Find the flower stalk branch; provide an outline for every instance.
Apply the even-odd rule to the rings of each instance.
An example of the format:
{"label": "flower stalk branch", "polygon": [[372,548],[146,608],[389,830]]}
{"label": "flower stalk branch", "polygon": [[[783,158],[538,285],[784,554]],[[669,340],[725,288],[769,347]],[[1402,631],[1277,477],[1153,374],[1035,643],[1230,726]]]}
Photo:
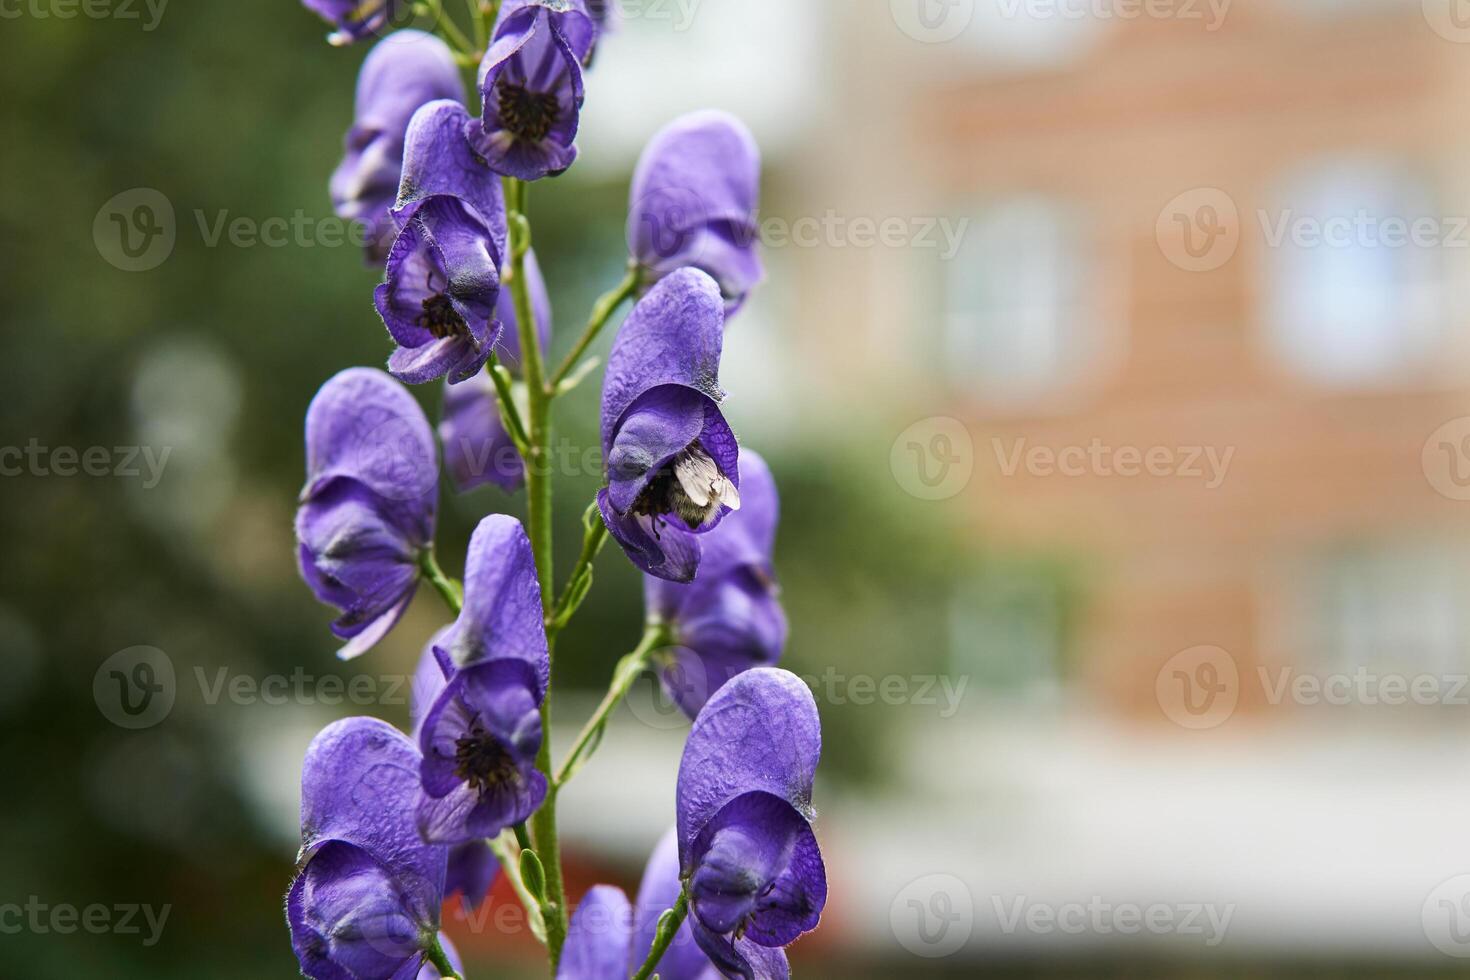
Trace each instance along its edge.
{"label": "flower stalk branch", "polygon": [[636,293],[641,283],[641,272],[636,262],[630,262],[626,275],[620,283],[597,300],[584,332],[548,382],[548,390],[554,397],[558,392],[560,385],[576,368],[579,361],[615,312],[624,302]]}
{"label": "flower stalk branch", "polygon": [[453,614],[458,615],[461,611],[463,604],[463,587],[459,582],[445,573],[439,564],[435,552],[432,547],[423,551],[420,558],[421,568],[425,577],[441,596]]}
{"label": "flower stalk branch", "polygon": [[648,980],[669,946],[688,913],[688,893],[682,890],[675,905],[659,917],[656,935],[648,956],[632,980]]}
{"label": "flower stalk branch", "polygon": [[671,640],[667,627],[660,623],[650,623],[638,646],[617,664],[608,690],[599,706],[580,732],[569,753],[558,770],[552,791],[568,782],[590,758],[600,744],[611,714],[626,696],[635,680],[651,664],[653,655],[658,649],[669,644]]}

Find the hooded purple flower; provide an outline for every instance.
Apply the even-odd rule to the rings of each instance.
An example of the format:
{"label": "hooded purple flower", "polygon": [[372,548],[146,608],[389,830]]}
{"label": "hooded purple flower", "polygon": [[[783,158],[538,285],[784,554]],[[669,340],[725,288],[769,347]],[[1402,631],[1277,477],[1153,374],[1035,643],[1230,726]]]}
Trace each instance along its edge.
{"label": "hooded purple flower", "polygon": [[726,974],[746,978],[768,977],[762,959],[752,955],[751,946],[783,948],[817,925],[827,895],[825,870],[812,826],[811,790],[821,746],[819,719],[811,693],[794,674],[773,668],[755,668],[733,678],[707,702],[691,729],[679,770],[676,803],[679,864],[690,895],[690,927],[697,944]]}
{"label": "hooded purple flower", "polygon": [[621,889],[607,885],[598,885],[591,888],[578,905],[570,921],[556,976],[557,980],[625,980],[631,972],[628,968],[631,915],[629,903]]}
{"label": "hooded purple flower", "polygon": [[[499,869],[498,861],[486,840],[477,839],[449,847],[445,891],[446,896],[461,894],[465,903],[472,908],[478,907],[488,895]],[[444,648],[452,627],[444,627],[430,642],[423,652],[414,676],[410,702],[411,734],[416,744],[419,740],[424,718],[447,684],[447,678],[453,675],[454,668]]]}
{"label": "hooded purple flower", "polygon": [[287,894],[286,910],[293,946],[305,976],[320,979],[438,977],[438,972],[421,973],[426,951],[436,943],[445,879],[445,849],[422,842],[413,823],[413,806],[418,788],[419,755],[412,742],[385,722],[368,718],[351,718],[331,724],[314,738],[303,763],[301,817],[302,839],[295,878]]}
{"label": "hooded purple flower", "polygon": [[386,281],[376,289],[375,304],[398,348],[389,359],[389,372],[409,384],[425,383],[447,376],[455,383],[473,377],[488,359],[503,330],[496,313],[500,292],[500,269],[507,252],[506,216],[499,180],[472,151],[463,134],[469,118],[463,106],[449,99],[424,104],[412,117],[406,135],[402,180],[393,217],[401,229],[387,260]]}
{"label": "hooded purple flower", "polygon": [[574,144],[584,97],[582,66],[596,40],[597,26],[583,0],[504,0],[491,42],[479,69],[479,86],[483,101],[482,115],[466,131],[477,152],[499,173],[529,182],[562,173],[571,166],[578,152]]}
{"label": "hooded purple flower", "polygon": [[627,235],[630,252],[643,269],[644,281],[651,282],[690,265],[706,272],[718,282],[729,312],[734,312],[765,273],[757,252],[760,163],[760,151],[745,124],[727,113],[709,110],[681,116],[654,136],[641,155],[631,187]]}
{"label": "hooded purple flower", "polygon": [[454,845],[492,836],[528,818],[539,807],[547,791],[546,777],[534,767],[543,736],[539,710],[549,679],[549,657],[540,592],[529,539],[519,522],[506,515],[493,515],[483,520],[471,538],[466,564],[465,599],[461,615],[436,646],[436,658],[447,682],[424,714],[418,737],[423,757],[421,773],[422,793],[417,809],[418,827],[426,840]]}
{"label": "hooded purple flower", "polygon": [[440,99],[463,100],[463,87],[453,53],[441,39],[419,31],[401,30],[376,45],[363,63],[357,85],[355,119],[346,137],[346,153],[331,180],[330,191],[337,216],[359,223],[365,231],[369,261],[384,262],[397,229],[389,213],[397,197],[401,176],[407,126],[415,111],[424,104]]}
{"label": "hooded purple flower", "polygon": [[742,507],[702,539],[703,555],[697,580],[685,586],[650,576],[645,577],[645,598],[649,618],[669,625],[674,645],[660,669],[660,679],[669,696],[692,719],[711,695],[735,675],[753,667],[775,665],[783,652],[788,630],[775,583],[772,556],[780,506],[774,480],[764,460],[748,448],[740,453]]}
{"label": "hooded purple flower", "polygon": [[601,429],[603,455],[609,483],[596,498],[606,525],[636,566],[653,575],[674,582],[691,582],[698,570],[701,553],[700,536],[717,526],[724,515],[740,507],[737,440],[718,408],[723,395],[717,381],[723,336],[723,308],[716,283],[699,270],[683,269],[664,279],[637,305],[622,326],[611,350],[604,384]]}
{"label": "hooded purple flower", "polygon": [[[508,493],[515,493],[525,480],[523,462],[500,416],[493,379],[483,370],[468,383],[446,386],[443,414],[438,431],[444,450],[446,466],[458,491],[464,492],[486,483],[495,483]],[[549,344],[551,327],[550,300],[534,252],[528,250],[524,265],[538,336],[543,349]],[[496,313],[504,325],[501,341],[496,353],[513,375],[519,378],[521,353],[513,298],[509,290],[502,290]]]}
{"label": "hooded purple flower", "polygon": [[336,31],[328,37],[329,42],[339,46],[351,44],[367,37],[379,35],[389,27],[399,16],[410,8],[410,4],[402,0],[303,0],[304,6],[335,27]]}
{"label": "hooded purple flower", "polygon": [[420,577],[420,558],[433,540],[439,470],[432,434],[422,410],[405,389],[380,371],[356,367],[340,373],[323,385],[308,409],[306,424],[307,477],[296,519],[299,564],[303,576],[320,601],[338,607],[343,615],[331,626],[336,636],[349,641],[338,655],[346,660],[364,653],[395,625],[411,601]]}

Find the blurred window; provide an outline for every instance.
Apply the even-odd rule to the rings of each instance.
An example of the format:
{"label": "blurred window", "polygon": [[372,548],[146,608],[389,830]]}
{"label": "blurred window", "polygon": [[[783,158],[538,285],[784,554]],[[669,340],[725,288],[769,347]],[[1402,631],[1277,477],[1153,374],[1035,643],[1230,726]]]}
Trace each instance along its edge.
{"label": "blurred window", "polygon": [[989,694],[1029,700],[1050,698],[1057,691],[1063,653],[1065,612],[1068,592],[1063,581],[1055,574],[1047,574],[1044,570],[1006,567],[962,583],[954,593],[949,619],[952,673],[970,678],[977,689]]}
{"label": "blurred window", "polygon": [[1433,364],[1442,325],[1443,248],[1465,240],[1467,230],[1435,212],[1431,196],[1420,182],[1402,171],[1375,165],[1337,163],[1295,175],[1284,183],[1273,208],[1260,214],[1268,290],[1265,310],[1272,353],[1296,374],[1321,384],[1348,386],[1389,383],[1424,374]]}
{"label": "blurred window", "polygon": [[958,254],[946,265],[944,361],[952,382],[984,399],[998,401],[1030,401],[1064,386],[1078,376],[1095,346],[1095,312],[1080,217],[1060,202],[1042,197],[1019,197],[982,208],[966,227]]}
{"label": "blurred window", "polygon": [[1464,603],[1470,572],[1461,553],[1450,548],[1399,546],[1346,551],[1323,558],[1307,577],[1308,649],[1303,651],[1315,665],[1332,670],[1372,669],[1422,673],[1464,672],[1470,665],[1470,611]]}

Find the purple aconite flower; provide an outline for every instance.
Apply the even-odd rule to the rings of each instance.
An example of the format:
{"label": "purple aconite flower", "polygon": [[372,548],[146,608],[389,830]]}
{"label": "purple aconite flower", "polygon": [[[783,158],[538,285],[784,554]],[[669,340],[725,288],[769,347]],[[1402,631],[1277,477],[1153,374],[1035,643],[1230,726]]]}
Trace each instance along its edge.
{"label": "purple aconite flower", "polygon": [[549,679],[549,657],[540,592],[529,540],[519,522],[505,515],[493,515],[483,520],[471,538],[467,559],[464,606],[456,623],[439,640],[436,656],[446,682],[424,714],[418,735],[423,757],[421,772],[422,794],[417,809],[419,829],[426,840],[450,845],[494,836],[529,817],[539,807],[547,792],[547,780],[534,766],[543,735],[539,710]]}
{"label": "purple aconite flower", "polygon": [[[464,492],[487,483],[494,483],[510,494],[517,491],[524,481],[523,461],[503,423],[498,407],[494,382],[483,369],[469,383],[446,386],[443,414],[438,430],[444,452],[446,467],[459,491]],[[533,251],[527,251],[524,265],[539,341],[543,349],[550,343],[551,311],[548,293]],[[513,298],[510,290],[502,290],[496,313],[505,327],[496,353],[514,377],[520,377],[521,353]],[[514,395],[521,386],[517,382],[512,388]]]}
{"label": "purple aconite flower", "polygon": [[308,409],[306,424],[307,477],[296,519],[299,568],[320,601],[338,607],[342,613],[331,629],[348,643],[338,655],[347,660],[368,650],[396,624],[411,601],[420,578],[420,560],[431,543],[435,525],[438,467],[433,436],[421,408],[403,387],[378,370],[355,368],[341,372],[323,385]]}
{"label": "purple aconite flower", "polygon": [[295,878],[287,894],[286,909],[293,947],[305,975],[316,979],[438,977],[438,972],[420,972],[427,951],[435,946],[445,881],[445,849],[422,842],[413,823],[413,806],[418,788],[419,754],[410,740],[386,723],[371,718],[351,718],[331,724],[314,738],[303,763],[301,817],[302,841]]}
{"label": "purple aconite flower", "polygon": [[607,885],[598,885],[591,888],[578,905],[571,919],[556,976],[557,980],[624,980],[632,972],[628,969],[631,910],[625,894],[618,888]]}
{"label": "purple aconite flower", "polygon": [[487,361],[503,330],[496,313],[501,288],[500,267],[508,254],[506,216],[499,180],[472,151],[463,134],[469,118],[463,106],[448,99],[424,104],[411,118],[406,136],[402,179],[393,218],[402,229],[388,256],[385,282],[376,289],[375,304],[397,347],[388,361],[391,374],[408,383],[419,384],[449,376],[453,383],[473,377]]}
{"label": "purple aconite flower", "polygon": [[763,266],[757,253],[760,162],[759,149],[745,124],[727,113],[710,110],[681,116],[654,136],[642,154],[632,181],[627,233],[630,252],[642,268],[645,281],[651,282],[689,265],[705,271],[718,282],[730,313],[740,306],[751,289],[763,278]]}
{"label": "purple aconite flower", "polygon": [[[445,896],[460,894],[466,904],[472,908],[479,906],[488,895],[500,866],[487,841],[477,839],[451,846],[448,851]],[[430,642],[423,652],[414,676],[410,702],[413,740],[418,743],[424,718],[445,687],[454,670],[452,663],[444,649],[451,627],[445,627]]]}
{"label": "purple aconite flower", "polygon": [[738,444],[718,405],[724,396],[717,382],[723,335],[723,307],[716,283],[702,272],[686,268],[664,279],[638,303],[619,331],[610,355],[603,390],[601,425],[602,448],[609,483],[596,498],[606,525],[636,566],[655,576],[675,582],[691,582],[700,566],[700,536],[717,526],[725,514],[740,508]]}
{"label": "purple aconite flower", "polygon": [[367,37],[381,34],[401,13],[411,6],[404,0],[303,0],[304,6],[335,27],[336,31],[328,37],[330,43],[341,46],[354,43]]}
{"label": "purple aconite flower", "polygon": [[364,62],[357,83],[355,120],[346,137],[346,153],[331,180],[330,191],[337,216],[359,223],[365,232],[369,260],[383,262],[397,229],[389,213],[396,200],[400,184],[407,126],[415,111],[424,104],[440,99],[463,100],[463,86],[452,52],[440,38],[419,31],[398,31],[375,46]]}
{"label": "purple aconite flower", "polygon": [[757,453],[747,449],[740,454],[742,508],[702,538],[703,555],[697,580],[684,586],[651,576],[645,577],[645,598],[649,619],[665,623],[672,631],[673,651],[660,666],[660,680],[672,700],[693,719],[711,695],[739,672],[755,667],[775,665],[783,651],[789,627],[780,603],[771,560],[780,506],[774,480],[766,463]]}
{"label": "purple aconite flower", "polygon": [[477,152],[499,173],[527,181],[558,175],[570,167],[578,153],[574,144],[584,99],[583,64],[596,40],[597,26],[583,0],[505,0],[479,73],[479,86],[483,101],[482,117],[471,124],[467,132]]}
{"label": "purple aconite flower", "polygon": [[773,668],[757,668],[738,675],[712,696],[693,724],[679,769],[676,802],[679,863],[690,894],[690,927],[697,944],[726,974],[749,978],[766,976],[752,947],[782,948],[817,926],[826,897],[826,874],[812,826],[811,791],[821,745],[819,718],[811,693],[794,674]]}

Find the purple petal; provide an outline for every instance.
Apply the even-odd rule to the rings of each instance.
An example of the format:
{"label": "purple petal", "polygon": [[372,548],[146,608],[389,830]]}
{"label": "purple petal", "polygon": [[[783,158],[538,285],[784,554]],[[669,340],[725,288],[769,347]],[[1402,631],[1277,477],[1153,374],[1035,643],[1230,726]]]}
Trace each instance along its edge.
{"label": "purple petal", "polygon": [[[674,906],[681,889],[676,837],[672,828],[660,840],[654,849],[645,868],[635,904],[633,937],[627,972],[632,973],[646,959],[656,935],[658,919],[664,911]],[[696,944],[687,917],[656,966],[656,972],[662,980],[718,980],[719,975],[704,952]]]}
{"label": "purple petal", "polygon": [[468,112],[457,101],[441,100],[424,105],[411,117],[406,136],[402,180],[393,214],[400,225],[406,225],[426,202],[436,197],[452,197],[462,202],[484,228],[493,263],[496,269],[507,256],[508,232],[504,200],[499,178],[473,150],[463,133],[470,120]]}
{"label": "purple petal", "polygon": [[646,392],[632,404],[617,429],[607,460],[610,504],[620,512],[627,512],[656,472],[697,439],[704,428],[708,398],[695,390],[678,385],[665,385]]}
{"label": "purple petal", "polygon": [[[488,483],[493,483],[509,493],[516,492],[524,482],[524,466],[523,461],[501,419],[493,381],[484,370],[469,381],[458,385],[446,385],[443,414],[438,430],[443,449],[446,467],[457,490],[464,492]],[[510,324],[506,324],[502,342],[515,333]],[[502,302],[509,291],[502,290]]]}
{"label": "purple petal", "polygon": [[624,980],[628,973],[631,909],[624,893],[614,886],[598,885],[591,888],[578,905],[571,919],[556,976],[558,980]]}
{"label": "purple petal", "polygon": [[698,270],[684,269],[664,279],[639,302],[620,329],[609,358],[603,392],[601,427],[603,451],[610,454],[618,428],[630,407],[643,394],[662,385],[680,385],[693,389],[717,404],[724,398],[717,379],[723,339],[723,304],[714,281]]}
{"label": "purple petal", "polygon": [[799,813],[809,816],[812,785],[821,750],[820,724],[815,702],[808,688],[794,674],[775,668],[755,668],[733,678],[710,698],[690,731],[679,770],[676,807],[681,863],[686,872],[692,871],[694,840],[718,813],[735,798],[751,792],[765,792],[789,803]]}
{"label": "purple petal", "polygon": [[407,5],[403,0],[303,0],[304,6],[317,14],[338,30],[327,38],[331,44],[340,46],[351,44],[367,37],[381,34]]}
{"label": "purple petal", "polygon": [[447,654],[442,648],[451,627],[444,627],[437,632],[422,652],[411,683],[410,705],[411,730],[413,738],[417,741],[424,718],[443,690],[454,671]]}
{"label": "purple petal", "polygon": [[446,646],[455,664],[462,667],[509,659],[525,664],[534,678],[534,693],[538,705],[549,681],[550,668],[541,593],[530,543],[522,524],[507,515],[492,515],[483,519],[471,538],[466,563],[464,606]]}
{"label": "purple petal", "polygon": [[732,312],[764,275],[756,249],[760,167],[760,152],[748,129],[737,118],[718,111],[700,111],[678,118],[653,137],[640,159],[633,179],[627,232],[629,247],[652,281],[686,265],[699,268],[711,275],[719,284]]}
{"label": "purple petal", "polygon": [[366,368],[349,368],[323,384],[308,409],[306,421],[307,482],[302,497],[309,498],[333,478],[344,477],[355,479],[386,500],[404,503],[415,518],[412,525],[418,543],[425,543],[432,537],[437,494],[437,456],[433,435],[424,413],[408,391],[383,372]]}
{"label": "purple petal", "polygon": [[499,869],[498,861],[486,840],[481,839],[467,842],[451,847],[448,853],[445,892],[448,897],[458,893],[471,908],[477,907],[487,898]]}
{"label": "purple petal", "polygon": [[452,52],[440,38],[418,31],[398,31],[376,45],[365,60],[358,78],[354,124],[346,136],[346,155],[331,179],[330,192],[338,216],[363,223],[367,233],[370,257],[380,262],[386,258],[396,227],[389,215],[399,191],[406,132],[410,119],[420,106],[438,99],[463,100],[463,87]]}
{"label": "purple petal", "polygon": [[597,494],[597,504],[606,527],[636,567],[651,575],[673,582],[686,583],[694,580],[699,567],[701,551],[700,536],[690,532],[675,523],[659,521],[650,517],[619,513],[611,506],[608,489],[604,488]]}
{"label": "purple petal", "polygon": [[287,897],[287,914],[294,950],[305,974],[317,978],[392,977],[421,963],[424,925],[409,912],[410,902],[386,868],[364,850],[345,841],[327,841],[315,852],[292,885]]}
{"label": "purple petal", "polygon": [[302,844],[298,865],[307,865],[319,849],[332,840],[351,844],[380,864],[405,898],[407,912],[421,925],[437,926],[445,876],[445,851],[422,842],[412,814],[419,791],[419,753],[407,737],[386,723],[372,718],[351,718],[331,724],[314,738],[303,763],[301,816]]}

